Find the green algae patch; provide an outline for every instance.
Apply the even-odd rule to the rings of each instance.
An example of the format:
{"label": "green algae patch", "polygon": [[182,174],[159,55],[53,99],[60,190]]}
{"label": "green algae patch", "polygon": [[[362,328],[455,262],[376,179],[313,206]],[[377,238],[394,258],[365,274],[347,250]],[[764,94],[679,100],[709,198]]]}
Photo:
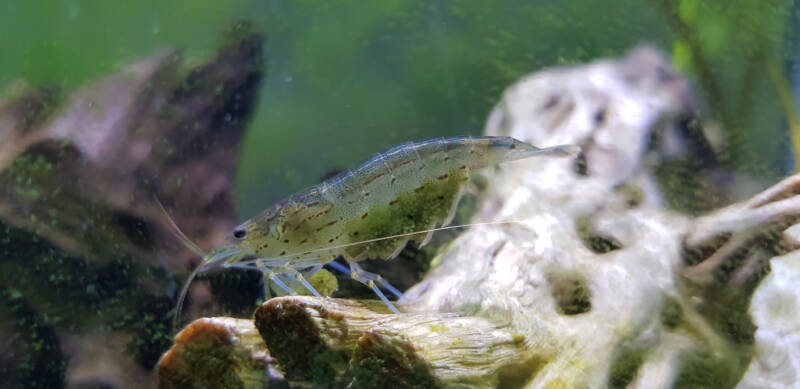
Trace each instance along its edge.
{"label": "green algae patch", "polygon": [[246,349],[235,347],[230,336],[223,327],[210,323],[197,321],[176,336],[174,347],[164,355],[159,363],[159,389],[196,388],[214,389],[218,388],[251,389],[267,387],[269,378],[261,372],[266,366],[253,360]]}
{"label": "green algae patch", "polygon": [[54,169],[54,164],[47,159],[41,154],[23,154],[14,159],[14,160],[7,171],[13,175],[18,184],[33,178],[44,177],[51,173]]}
{"label": "green algae patch", "polygon": [[660,315],[660,319],[663,326],[669,329],[673,329],[679,325],[683,319],[683,311],[679,301],[674,298],[670,297],[666,297],[661,309]]}
{"label": "green algae patch", "polygon": [[443,333],[447,330],[445,326],[441,325],[431,325],[430,327],[429,325],[429,330],[434,333]]}
{"label": "green algae patch", "polygon": [[584,276],[576,272],[577,273],[569,273],[553,274],[547,277],[551,290],[551,294],[557,304],[556,308],[559,314],[568,315],[575,315],[591,311],[591,294]]}
{"label": "green algae patch", "polygon": [[325,269],[321,269],[311,277],[307,281],[323,296],[331,296],[334,292],[338,290],[338,282],[335,276]]}
{"label": "green algae patch", "polygon": [[55,168],[55,165],[43,155],[39,153],[27,153],[16,157],[9,166],[7,173],[13,181],[15,194],[25,201],[33,201],[38,200],[43,197],[43,182],[49,179]]}
{"label": "green algae patch", "polygon": [[498,370],[498,379],[497,388],[517,389],[526,387],[527,385],[545,365],[547,361],[535,356],[528,358],[522,358],[519,363],[514,363],[504,366]]}
{"label": "green algae patch", "polygon": [[639,347],[629,346],[622,346],[616,351],[609,370],[608,385],[609,389],[621,389],[627,387],[629,383],[633,381],[645,360],[647,350]]}
{"label": "green algae patch", "polygon": [[728,289],[709,287],[703,295],[703,303],[696,310],[707,322],[724,343],[713,348],[703,348],[682,355],[680,372],[676,376],[676,388],[733,388],[745,372],[754,354],[754,335],[756,328],[748,311],[752,294],[749,286],[735,291]]}
{"label": "green algae patch", "polygon": [[290,304],[283,306],[271,299],[256,311],[254,319],[257,328],[272,355],[279,361],[287,381],[294,382],[304,382],[316,388],[334,388],[343,387],[346,380],[342,373],[346,371],[349,364],[351,350],[333,348],[328,345],[310,321],[304,307],[300,305]]}
{"label": "green algae patch", "polygon": [[401,341],[397,342],[388,337],[375,333],[368,332],[361,336],[352,357],[351,369],[353,376],[353,387],[372,389],[383,388],[414,389],[435,388],[441,387],[431,374],[430,366],[420,357],[409,343]]}
{"label": "green algae patch", "polygon": [[585,247],[598,254],[602,254],[621,249],[623,246],[618,240],[613,237],[601,234],[592,227],[591,219],[588,217],[583,217],[576,220],[576,229],[579,236]]}
{"label": "green algae patch", "polygon": [[690,158],[668,161],[658,165],[655,170],[655,176],[660,188],[664,191],[667,208],[690,215],[698,215],[723,205],[723,198],[713,195],[714,189],[711,183],[699,173],[705,171],[701,161]]}
{"label": "green algae patch", "polygon": [[679,364],[672,389],[715,389],[734,388],[738,382],[741,374],[731,362],[729,358],[715,356],[715,353],[704,349],[698,349],[684,352],[679,359]]}

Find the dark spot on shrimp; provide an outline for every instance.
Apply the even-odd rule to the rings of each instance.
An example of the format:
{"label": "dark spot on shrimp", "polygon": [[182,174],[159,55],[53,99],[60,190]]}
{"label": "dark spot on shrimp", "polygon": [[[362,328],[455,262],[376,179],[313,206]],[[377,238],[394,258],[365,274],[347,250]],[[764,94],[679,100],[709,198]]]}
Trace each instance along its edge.
{"label": "dark spot on shrimp", "polygon": [[388,203],[390,206],[396,204],[398,201],[398,199],[395,199],[393,200]]}
{"label": "dark spot on shrimp", "polygon": [[287,239],[283,241],[285,242],[283,243],[289,243],[289,240]]}
{"label": "dark spot on shrimp", "polygon": [[359,235],[359,233],[360,232],[356,231],[352,233],[352,237],[353,235],[354,237]]}
{"label": "dark spot on shrimp", "polygon": [[328,242],[331,243],[335,240],[332,238],[331,239],[330,238]]}
{"label": "dark spot on shrimp", "polygon": [[307,243],[307,241],[309,240],[305,239],[300,242],[298,243],[301,244]]}
{"label": "dark spot on shrimp", "polygon": [[363,185],[365,186],[369,184],[379,178],[386,174],[385,173],[381,173],[365,181],[364,181]]}
{"label": "dark spot on shrimp", "polygon": [[516,144],[514,144],[512,143],[509,147],[510,150],[516,149]]}
{"label": "dark spot on shrimp", "polygon": [[313,215],[310,218],[309,216],[309,220],[312,219],[314,219],[327,214],[330,212],[330,209],[323,211]]}
{"label": "dark spot on shrimp", "polygon": [[395,165],[393,169],[396,169],[406,165],[412,162],[412,160],[405,160],[407,161],[400,162]]}
{"label": "dark spot on shrimp", "polygon": [[364,213],[361,217],[361,219],[365,219],[368,215],[368,213]]}
{"label": "dark spot on shrimp", "polygon": [[445,197],[446,196],[441,195],[437,196],[437,199],[440,200],[440,201],[445,199]]}
{"label": "dark spot on shrimp", "polygon": [[297,224],[293,230],[296,231],[309,219],[304,219],[299,223]]}
{"label": "dark spot on shrimp", "polygon": [[450,175],[446,173],[444,174],[443,174],[437,177],[438,180],[444,180],[448,178],[449,176]]}
{"label": "dark spot on shrimp", "polygon": [[396,178],[394,177],[392,177],[391,182],[391,184],[394,184],[396,182]]}
{"label": "dark spot on shrimp", "polygon": [[414,189],[414,192],[418,193],[423,190],[424,190],[425,186],[423,185],[420,186]]}
{"label": "dark spot on shrimp", "polygon": [[450,158],[450,157],[446,155],[444,158],[444,161],[448,161]]}
{"label": "dark spot on shrimp", "polygon": [[461,170],[466,170],[467,168],[467,166],[466,165],[462,165],[458,168]]}
{"label": "dark spot on shrimp", "polygon": [[326,224],[326,226],[331,226],[337,223],[338,221],[339,220],[336,220],[332,221]]}
{"label": "dark spot on shrimp", "polygon": [[269,247],[268,244],[265,244],[261,246],[261,249],[265,249]]}
{"label": "dark spot on shrimp", "polygon": [[282,256],[286,254],[286,251],[282,251],[279,255]]}

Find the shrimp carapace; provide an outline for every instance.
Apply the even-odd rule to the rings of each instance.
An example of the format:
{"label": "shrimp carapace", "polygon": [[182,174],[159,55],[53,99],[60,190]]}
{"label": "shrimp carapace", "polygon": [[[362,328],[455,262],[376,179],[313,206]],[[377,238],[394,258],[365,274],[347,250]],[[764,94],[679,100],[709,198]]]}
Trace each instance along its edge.
{"label": "shrimp carapace", "polygon": [[337,257],[342,257],[350,264],[350,276],[370,287],[393,312],[399,312],[381,291],[380,287],[393,292],[397,291],[378,275],[364,271],[357,263],[366,259],[389,259],[395,257],[410,239],[424,246],[435,228],[449,225],[471,172],[504,162],[533,157],[563,157],[576,155],[579,150],[577,146],[565,145],[546,148],[539,148],[509,137],[455,137],[429,140],[405,144],[373,157],[354,170],[348,171],[283,200],[235,228],[229,237],[231,244],[206,256],[201,268],[219,264],[225,267],[258,268],[277,286],[292,295],[294,291],[287,285],[296,280],[315,295],[320,296],[305,279],[304,274],[312,273]]}

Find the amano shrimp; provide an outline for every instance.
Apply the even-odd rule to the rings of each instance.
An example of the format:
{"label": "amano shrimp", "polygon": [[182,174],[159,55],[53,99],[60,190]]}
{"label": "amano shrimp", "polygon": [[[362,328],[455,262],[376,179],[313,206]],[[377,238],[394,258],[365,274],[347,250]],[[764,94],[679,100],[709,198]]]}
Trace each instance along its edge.
{"label": "amano shrimp", "polygon": [[577,146],[565,145],[546,148],[539,148],[509,137],[454,137],[428,140],[400,145],[384,153],[376,155],[357,168],[341,174],[283,200],[234,228],[228,238],[230,243],[206,255],[181,234],[182,240],[204,258],[202,262],[189,277],[179,296],[176,320],[180,317],[180,307],[192,280],[199,272],[218,267],[258,269],[273,283],[289,294],[296,294],[287,284],[294,279],[316,296],[322,297],[306,280],[304,274],[311,274],[340,256],[348,263],[351,277],[369,287],[394,313],[400,313],[383,293],[382,288],[396,295],[400,293],[380,276],[362,269],[357,262],[369,259],[390,259],[396,257],[409,241],[414,241],[421,247],[428,243],[434,228],[447,226],[451,222],[460,198],[472,172],[503,162],[539,156],[573,156],[580,150]]}

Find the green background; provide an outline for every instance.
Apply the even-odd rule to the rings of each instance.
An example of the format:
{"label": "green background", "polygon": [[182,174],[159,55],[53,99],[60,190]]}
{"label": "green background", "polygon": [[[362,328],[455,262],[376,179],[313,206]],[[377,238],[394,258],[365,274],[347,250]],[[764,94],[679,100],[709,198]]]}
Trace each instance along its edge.
{"label": "green background", "polygon": [[248,19],[267,34],[268,73],[257,111],[246,136],[237,181],[240,217],[245,218],[280,198],[319,181],[326,173],[355,166],[367,157],[402,142],[437,136],[480,133],[486,116],[504,88],[523,75],[548,66],[587,62],[603,56],[618,56],[638,44],[652,44],[662,49],[695,83],[703,116],[721,122],[730,145],[722,159],[760,175],[781,176],[792,166],[785,117],[766,70],[766,61],[773,61],[791,77],[797,43],[794,34],[797,15],[791,1],[719,0],[710,1],[686,0],[458,1],[283,1],[221,0],[116,2],[111,1],[8,1],[0,5],[0,88],[19,78],[35,85],[59,85],[69,90],[164,48],[181,48],[189,58],[201,59],[213,52],[221,31],[234,19]]}

